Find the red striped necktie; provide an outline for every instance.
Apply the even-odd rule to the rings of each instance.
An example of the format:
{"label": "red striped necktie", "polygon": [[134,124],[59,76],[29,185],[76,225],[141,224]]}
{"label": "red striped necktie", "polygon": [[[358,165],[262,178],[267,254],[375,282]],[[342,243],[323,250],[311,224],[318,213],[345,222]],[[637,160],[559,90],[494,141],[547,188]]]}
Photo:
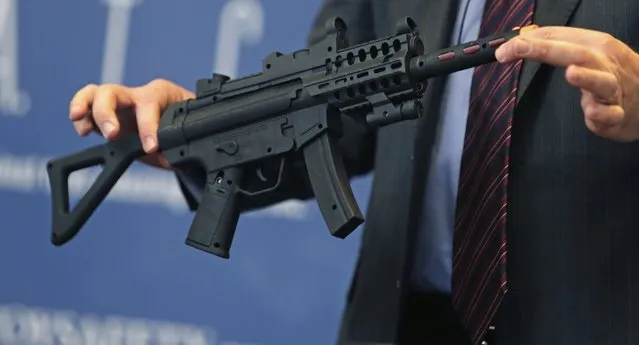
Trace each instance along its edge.
{"label": "red striped necktie", "polygon": [[[453,247],[453,304],[474,345],[479,344],[495,314],[506,291],[506,221],[507,188],[509,160],[508,154],[510,142],[512,117],[515,105],[518,78],[522,62],[503,64],[494,63],[477,67],[473,75],[470,104],[461,163]],[[484,37],[531,24],[535,0],[486,0],[485,8],[479,36]]]}

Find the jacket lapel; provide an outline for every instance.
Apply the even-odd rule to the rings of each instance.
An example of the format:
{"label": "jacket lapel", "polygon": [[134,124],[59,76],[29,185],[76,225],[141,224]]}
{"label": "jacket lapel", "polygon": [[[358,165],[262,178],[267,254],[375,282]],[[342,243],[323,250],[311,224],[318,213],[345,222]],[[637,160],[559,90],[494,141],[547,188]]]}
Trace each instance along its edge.
{"label": "jacket lapel", "polygon": [[[580,0],[536,0],[536,7],[533,22],[540,26],[563,26],[567,24],[579,4]],[[528,88],[534,77],[542,64],[536,62],[524,61],[518,85],[517,104]]]}
{"label": "jacket lapel", "polygon": [[[433,52],[444,48],[450,45],[450,40],[458,12],[459,0],[416,0],[415,7],[413,13],[420,15],[418,19],[419,30],[422,34],[424,44],[425,52]],[[423,135],[429,131],[429,127],[437,126],[441,101],[441,92],[445,84],[446,76],[442,76],[428,81],[428,85],[423,100],[428,114],[420,119],[419,124],[422,128],[418,131],[419,135],[416,141],[417,149],[425,147],[423,140],[430,140],[429,135]]]}
{"label": "jacket lapel", "polygon": [[415,4],[410,16],[419,16],[414,18],[417,22],[424,41],[425,52],[433,51],[444,48],[449,44],[450,37],[455,23],[459,0],[413,0]]}
{"label": "jacket lapel", "polygon": [[[423,37],[425,52],[433,52],[444,48],[450,45],[451,38],[456,19],[460,0],[417,0],[414,12],[420,15],[418,24]],[[417,176],[427,176],[431,152],[430,148],[434,145],[436,134],[439,127],[439,123],[442,94],[448,76],[442,76],[429,80],[423,100],[426,112],[417,122],[414,152],[416,164],[415,168]],[[419,189],[421,195],[423,189]],[[421,201],[421,196],[417,199]]]}

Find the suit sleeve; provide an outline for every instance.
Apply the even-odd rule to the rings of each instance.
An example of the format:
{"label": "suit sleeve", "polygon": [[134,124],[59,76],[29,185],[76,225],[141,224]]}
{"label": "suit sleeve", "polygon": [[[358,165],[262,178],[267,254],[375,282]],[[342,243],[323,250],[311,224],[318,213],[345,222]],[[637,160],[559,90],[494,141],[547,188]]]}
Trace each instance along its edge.
{"label": "suit sleeve", "polygon": [[[375,39],[371,0],[324,0],[319,12],[314,19],[308,38],[308,45],[314,44],[323,38],[325,23],[331,16],[338,16],[346,21],[348,28],[347,35],[350,45]],[[340,141],[340,145],[345,164],[349,177],[365,174],[371,171],[374,163],[375,133],[348,117],[343,116],[343,135]],[[313,197],[304,162],[299,160],[287,164],[281,183],[277,191],[249,198],[243,198],[241,208],[245,211],[266,207],[290,199],[306,200]],[[205,172],[198,167],[194,167],[190,170],[183,170],[176,174],[180,188],[190,209],[196,211],[205,183]],[[255,174],[247,172],[247,179],[244,183],[249,185],[255,185],[260,183]],[[279,167],[278,162],[273,162],[271,169]]]}

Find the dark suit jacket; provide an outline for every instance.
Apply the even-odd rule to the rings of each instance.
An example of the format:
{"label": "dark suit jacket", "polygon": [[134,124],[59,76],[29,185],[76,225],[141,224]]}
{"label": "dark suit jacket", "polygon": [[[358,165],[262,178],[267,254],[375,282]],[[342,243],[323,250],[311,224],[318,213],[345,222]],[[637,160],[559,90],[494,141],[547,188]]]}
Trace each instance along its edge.
{"label": "dark suit jacket", "polygon": [[[639,344],[639,143],[623,144],[598,138],[586,129],[580,105],[580,92],[566,84],[563,70],[525,62],[520,82],[512,136],[508,218],[508,257],[509,292],[495,323],[500,345],[562,345]],[[431,146],[437,128],[441,91],[445,82],[443,78],[431,82],[425,96],[426,113],[420,120],[395,124],[372,134],[346,121],[346,134],[342,140],[346,163],[351,176],[370,172],[376,166],[374,179],[357,271],[347,305],[342,333],[349,340],[394,342],[398,333],[395,318],[400,314],[410,268],[411,242],[421,210]],[[311,43],[321,37],[327,16],[339,15],[348,23],[350,43],[357,43],[392,33],[396,19],[410,15],[418,23],[428,52],[448,45],[458,6],[455,0],[325,0],[310,36]],[[534,22],[542,26],[568,25],[606,31],[634,48],[639,47],[639,3],[635,0],[537,0]],[[286,185],[275,195],[252,201],[246,208],[262,207],[289,198],[308,198],[312,196],[302,173],[290,168]],[[185,191],[191,206],[196,207],[192,197]]]}

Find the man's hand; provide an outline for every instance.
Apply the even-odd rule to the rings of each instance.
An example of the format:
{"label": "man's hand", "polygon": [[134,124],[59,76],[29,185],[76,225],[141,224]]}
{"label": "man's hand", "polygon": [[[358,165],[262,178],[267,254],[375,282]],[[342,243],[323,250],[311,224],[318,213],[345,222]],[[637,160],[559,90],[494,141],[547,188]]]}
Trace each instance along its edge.
{"label": "man's hand", "polygon": [[571,85],[580,89],[582,93],[581,104],[585,119],[586,126],[597,135],[613,140],[625,142],[639,140],[639,55],[625,44],[608,34],[596,31],[569,27],[544,27],[538,29],[527,31],[499,47],[496,52],[496,58],[500,63],[510,62],[520,59],[536,61],[559,67],[566,67],[566,79]]}
{"label": "man's hand", "polygon": [[128,87],[110,84],[99,85],[89,84],[77,92],[70,103],[70,113],[69,117],[79,135],[85,136],[94,131],[100,133],[109,141],[126,134],[138,132],[145,151],[148,155],[142,159],[146,163],[158,167],[169,169],[170,166],[164,157],[157,153],[158,147],[157,131],[161,114],[170,104],[194,97],[191,92],[169,81],[158,79],[139,87]]}

